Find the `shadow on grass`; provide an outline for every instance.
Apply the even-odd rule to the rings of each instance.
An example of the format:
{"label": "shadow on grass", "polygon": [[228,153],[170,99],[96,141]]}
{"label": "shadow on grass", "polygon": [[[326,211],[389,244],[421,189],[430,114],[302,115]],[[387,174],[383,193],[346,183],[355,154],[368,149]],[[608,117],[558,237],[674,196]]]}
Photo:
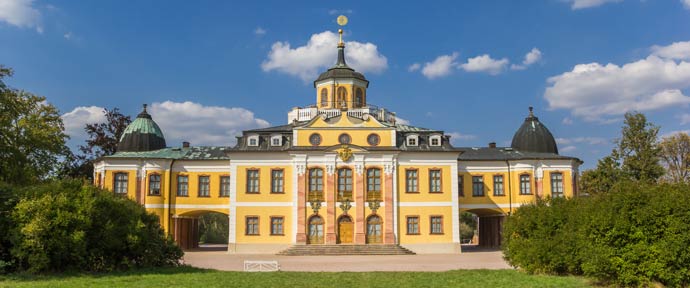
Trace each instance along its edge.
{"label": "shadow on grass", "polygon": [[466,253],[485,252],[500,252],[502,248],[496,248],[480,247],[479,245],[473,244],[463,244],[462,243],[461,248],[462,253]]}
{"label": "shadow on grass", "polygon": [[184,266],[172,267],[157,267],[134,269],[121,271],[103,272],[93,272],[69,271],[37,274],[23,273],[19,273],[4,275],[0,275],[0,283],[4,280],[23,282],[39,281],[60,280],[64,280],[70,278],[91,278],[114,277],[139,276],[150,275],[164,275],[187,274],[211,273],[217,270],[198,268],[185,265]]}

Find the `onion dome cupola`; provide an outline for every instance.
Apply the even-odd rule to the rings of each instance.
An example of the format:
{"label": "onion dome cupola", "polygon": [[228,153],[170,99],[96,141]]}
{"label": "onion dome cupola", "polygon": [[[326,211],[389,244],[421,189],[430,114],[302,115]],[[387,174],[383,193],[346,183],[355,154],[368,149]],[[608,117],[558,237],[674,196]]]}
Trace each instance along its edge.
{"label": "onion dome cupola", "polygon": [[533,107],[529,107],[529,115],[526,117],[524,122],[514,135],[512,141],[511,147],[517,150],[528,152],[549,153],[558,154],[557,144],[551,132],[539,120],[533,113]]}
{"label": "onion dome cupola", "polygon": [[166,147],[165,139],[160,128],[147,112],[147,105],[144,103],[142,112],[138,114],[137,118],[126,127],[121,137],[117,147],[117,152],[136,152],[158,150]]}
{"label": "onion dome cupola", "polygon": [[[324,72],[313,82],[316,89],[317,103],[317,108],[328,109],[328,108],[345,110],[353,108],[360,108],[366,106],[366,89],[368,88],[369,82],[362,73],[357,72],[346,64],[345,57],[345,44],[342,39],[343,29],[338,29],[340,40],[337,46],[338,52],[336,64]],[[338,17],[338,24],[344,26],[347,22],[347,18],[342,15]]]}

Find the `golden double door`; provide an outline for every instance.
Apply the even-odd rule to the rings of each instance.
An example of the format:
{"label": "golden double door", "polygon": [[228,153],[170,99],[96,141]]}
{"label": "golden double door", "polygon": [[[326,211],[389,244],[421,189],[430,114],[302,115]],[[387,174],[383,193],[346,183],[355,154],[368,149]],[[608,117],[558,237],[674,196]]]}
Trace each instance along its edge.
{"label": "golden double door", "polygon": [[351,218],[349,217],[342,217],[339,219],[338,226],[338,235],[339,241],[337,241],[341,244],[353,243],[354,225]]}

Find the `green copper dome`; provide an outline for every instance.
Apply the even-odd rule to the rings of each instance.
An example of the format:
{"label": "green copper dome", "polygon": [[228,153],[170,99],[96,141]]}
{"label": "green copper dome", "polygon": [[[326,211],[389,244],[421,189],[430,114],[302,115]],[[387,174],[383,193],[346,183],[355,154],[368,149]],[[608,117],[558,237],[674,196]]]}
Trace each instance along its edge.
{"label": "green copper dome", "polygon": [[529,106],[529,114],[522,125],[513,136],[511,147],[520,151],[546,153],[558,154],[558,150],[556,142],[552,134],[539,120],[533,113],[533,108]]}
{"label": "green copper dome", "polygon": [[124,131],[119,141],[117,151],[120,152],[134,152],[158,150],[166,147],[165,138],[160,128],[146,111],[146,103],[143,110],[132,123],[129,124]]}

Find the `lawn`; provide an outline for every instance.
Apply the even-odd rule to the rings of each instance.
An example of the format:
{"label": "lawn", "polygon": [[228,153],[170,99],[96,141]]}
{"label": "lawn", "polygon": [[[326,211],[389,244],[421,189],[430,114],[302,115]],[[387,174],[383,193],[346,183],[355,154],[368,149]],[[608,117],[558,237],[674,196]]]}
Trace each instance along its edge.
{"label": "lawn", "polygon": [[585,278],[530,275],[512,270],[459,270],[444,272],[369,272],[365,273],[345,272],[278,272],[258,273],[230,272],[184,267],[179,268],[166,268],[104,274],[67,274],[38,276],[22,275],[0,276],[0,287],[125,287],[129,288],[142,287],[311,287],[476,287],[588,287],[588,282]]}

